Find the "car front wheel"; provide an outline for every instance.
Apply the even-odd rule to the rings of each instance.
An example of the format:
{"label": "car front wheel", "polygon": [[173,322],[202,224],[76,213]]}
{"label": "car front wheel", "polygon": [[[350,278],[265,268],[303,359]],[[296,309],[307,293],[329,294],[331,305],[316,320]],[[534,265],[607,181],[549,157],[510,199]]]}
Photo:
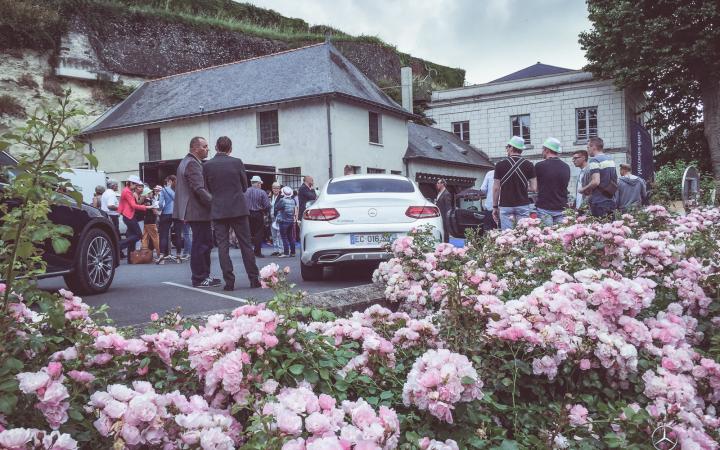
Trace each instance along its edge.
{"label": "car front wheel", "polygon": [[115,272],[115,246],[107,233],[99,229],[90,229],[81,241],[77,251],[74,270],[71,274],[65,276],[65,281],[71,291],[77,294],[86,295],[100,294],[107,291],[112,283]]}
{"label": "car front wheel", "polygon": [[304,281],[321,281],[323,278],[324,267],[320,265],[313,266],[307,265],[301,262],[301,276]]}

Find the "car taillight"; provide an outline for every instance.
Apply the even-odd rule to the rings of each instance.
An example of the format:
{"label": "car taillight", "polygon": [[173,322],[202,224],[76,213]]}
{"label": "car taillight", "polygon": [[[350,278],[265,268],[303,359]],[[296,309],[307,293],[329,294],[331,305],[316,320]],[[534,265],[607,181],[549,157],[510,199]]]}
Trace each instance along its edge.
{"label": "car taillight", "polygon": [[406,216],[413,218],[420,219],[425,218],[440,217],[440,212],[437,206],[411,206],[405,212]]}
{"label": "car taillight", "polygon": [[308,209],[304,211],[303,218],[305,220],[328,221],[336,219],[340,216],[339,212],[334,208],[318,208],[314,209]]}

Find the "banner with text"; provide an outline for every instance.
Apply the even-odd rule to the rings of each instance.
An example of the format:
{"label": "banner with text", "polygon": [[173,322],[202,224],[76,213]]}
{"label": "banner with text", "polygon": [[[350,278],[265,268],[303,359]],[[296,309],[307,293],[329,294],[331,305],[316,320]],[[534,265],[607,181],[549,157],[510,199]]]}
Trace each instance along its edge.
{"label": "banner with text", "polygon": [[651,181],[654,177],[653,150],[653,145],[650,133],[640,123],[631,122],[631,157],[632,173],[642,178],[647,181]]}

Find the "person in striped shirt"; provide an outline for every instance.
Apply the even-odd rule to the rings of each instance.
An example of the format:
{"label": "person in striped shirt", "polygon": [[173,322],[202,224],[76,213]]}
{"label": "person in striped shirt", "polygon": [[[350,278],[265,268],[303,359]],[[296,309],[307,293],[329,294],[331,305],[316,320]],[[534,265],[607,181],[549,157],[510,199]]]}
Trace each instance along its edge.
{"label": "person in striped shirt", "polygon": [[595,217],[608,217],[613,215],[616,207],[614,197],[617,190],[617,172],[614,159],[604,153],[604,143],[602,139],[598,137],[591,137],[587,143],[588,152],[591,157],[588,164],[587,169],[590,181],[582,190],[582,195],[587,196],[591,214]]}
{"label": "person in striped shirt", "polygon": [[261,250],[262,242],[264,235],[264,219],[265,215],[270,209],[270,204],[268,196],[261,188],[262,184],[262,179],[256,175],[251,178],[251,185],[245,193],[246,200],[250,213],[250,222],[251,240],[254,246],[254,253],[257,259],[263,257]]}

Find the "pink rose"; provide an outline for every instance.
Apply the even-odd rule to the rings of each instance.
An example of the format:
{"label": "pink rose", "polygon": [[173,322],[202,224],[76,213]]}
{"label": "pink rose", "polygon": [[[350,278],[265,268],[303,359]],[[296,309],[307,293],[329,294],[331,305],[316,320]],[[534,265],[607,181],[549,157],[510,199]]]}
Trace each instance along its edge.
{"label": "pink rose", "polygon": [[302,420],[300,416],[287,409],[282,409],[284,410],[279,411],[276,416],[278,429],[282,432],[289,435],[298,435],[302,430]]}
{"label": "pink rose", "polygon": [[580,366],[581,370],[589,370],[591,367],[591,363],[589,359],[582,359],[580,362]]}
{"label": "pink rose", "polygon": [[157,313],[152,313],[150,316],[151,321],[155,321],[159,320],[159,314]]}
{"label": "pink rose", "polygon": [[95,379],[94,375],[86,371],[81,371],[73,370],[68,372],[68,376],[75,381],[79,383],[83,383],[85,384],[93,382]]}
{"label": "pink rose", "polygon": [[326,394],[320,394],[319,399],[319,405],[321,409],[326,411],[335,408],[336,404],[336,400],[332,397]]}

